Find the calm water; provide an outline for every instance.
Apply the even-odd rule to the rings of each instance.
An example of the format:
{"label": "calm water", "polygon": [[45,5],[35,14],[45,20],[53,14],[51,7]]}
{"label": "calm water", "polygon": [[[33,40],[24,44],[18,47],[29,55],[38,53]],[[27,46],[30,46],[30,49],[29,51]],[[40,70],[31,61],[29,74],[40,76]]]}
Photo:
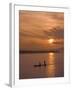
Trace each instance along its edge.
{"label": "calm water", "polygon": [[[26,53],[22,54],[24,53],[20,54],[20,60],[19,65],[20,63],[19,68],[19,78],[21,79],[36,78],[40,78],[55,77],[63,77],[64,75],[64,59],[63,55],[64,57],[63,52],[58,53],[54,53],[50,52],[51,53],[36,53],[32,54],[34,53],[28,54],[27,53],[25,54]],[[44,60],[47,66],[35,67],[34,66],[34,65],[38,65],[40,62],[42,66],[44,64]]]}

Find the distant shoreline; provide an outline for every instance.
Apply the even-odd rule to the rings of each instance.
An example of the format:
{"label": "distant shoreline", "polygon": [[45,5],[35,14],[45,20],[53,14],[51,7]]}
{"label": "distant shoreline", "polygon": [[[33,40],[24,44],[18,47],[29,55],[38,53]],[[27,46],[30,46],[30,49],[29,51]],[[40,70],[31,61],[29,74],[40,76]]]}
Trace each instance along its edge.
{"label": "distant shoreline", "polygon": [[23,51],[25,50],[21,51],[20,49],[19,53],[51,53],[49,52],[58,53],[62,51],[60,50],[56,50],[44,51]]}

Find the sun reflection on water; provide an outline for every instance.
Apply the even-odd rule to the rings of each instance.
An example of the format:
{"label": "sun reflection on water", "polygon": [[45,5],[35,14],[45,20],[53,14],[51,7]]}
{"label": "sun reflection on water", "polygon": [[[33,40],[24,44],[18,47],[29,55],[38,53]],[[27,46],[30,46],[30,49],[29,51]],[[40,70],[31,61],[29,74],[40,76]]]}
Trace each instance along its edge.
{"label": "sun reflection on water", "polygon": [[47,73],[49,77],[51,77],[55,76],[55,68],[56,70],[55,63],[55,53],[52,52],[48,54],[48,64]]}

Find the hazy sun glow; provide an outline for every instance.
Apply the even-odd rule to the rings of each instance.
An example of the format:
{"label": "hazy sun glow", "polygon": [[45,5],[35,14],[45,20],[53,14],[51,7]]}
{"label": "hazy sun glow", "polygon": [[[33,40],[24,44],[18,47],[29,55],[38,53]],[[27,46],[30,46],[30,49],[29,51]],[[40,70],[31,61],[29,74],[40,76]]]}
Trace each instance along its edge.
{"label": "hazy sun glow", "polygon": [[49,39],[48,41],[49,43],[53,43],[54,41],[54,39]]}
{"label": "hazy sun glow", "polygon": [[52,52],[49,53],[50,56],[54,56],[54,53]]}

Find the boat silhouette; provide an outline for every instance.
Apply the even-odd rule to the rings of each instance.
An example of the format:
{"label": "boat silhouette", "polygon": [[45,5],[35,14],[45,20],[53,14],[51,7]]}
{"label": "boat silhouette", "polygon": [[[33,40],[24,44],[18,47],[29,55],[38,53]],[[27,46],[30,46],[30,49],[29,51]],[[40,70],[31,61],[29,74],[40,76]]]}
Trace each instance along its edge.
{"label": "boat silhouette", "polygon": [[34,67],[41,67],[41,63],[39,61],[39,64],[34,65]]}
{"label": "boat silhouette", "polygon": [[34,65],[34,67],[46,67],[47,65],[45,59],[42,65],[39,61],[39,63]]}

